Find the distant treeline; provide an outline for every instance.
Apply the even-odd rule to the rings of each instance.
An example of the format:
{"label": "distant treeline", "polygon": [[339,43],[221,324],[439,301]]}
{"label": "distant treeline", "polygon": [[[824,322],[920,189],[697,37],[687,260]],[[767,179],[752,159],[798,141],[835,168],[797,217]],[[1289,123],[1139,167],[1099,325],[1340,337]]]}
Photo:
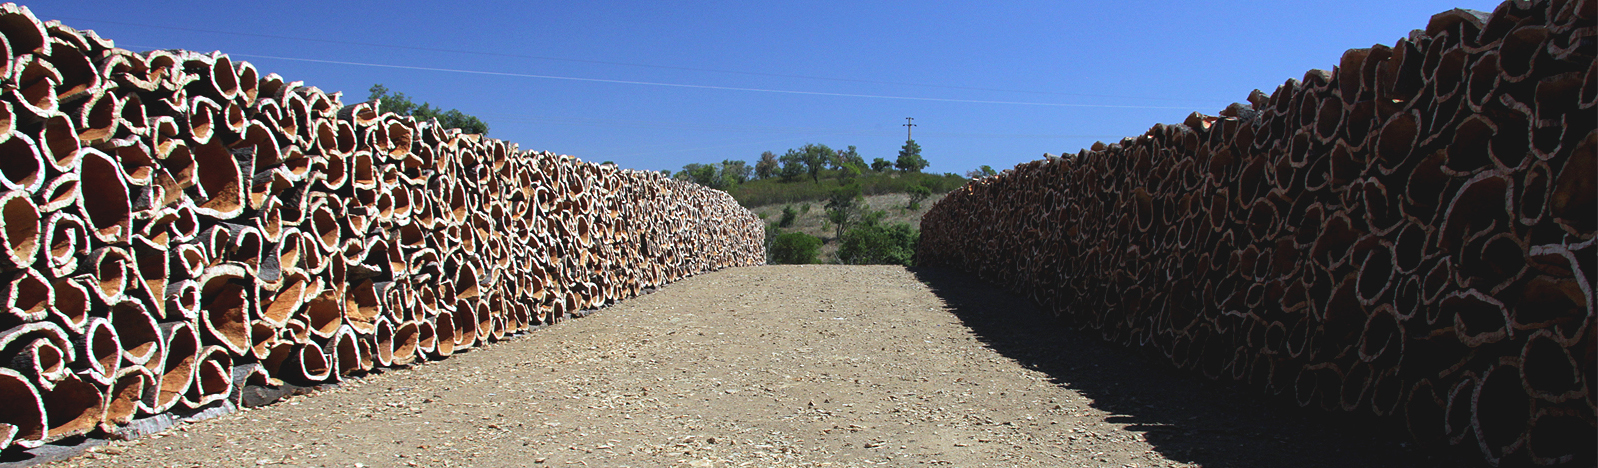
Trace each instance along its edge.
{"label": "distant treeline", "polygon": [[[744,206],[756,206],[827,199],[837,188],[856,185],[861,194],[909,193],[924,190],[934,193],[945,193],[966,183],[968,179],[952,172],[940,175],[921,173],[929,164],[920,154],[921,147],[912,140],[908,140],[895,159],[874,158],[868,163],[852,145],[843,150],[836,150],[823,144],[809,144],[791,149],[781,155],[767,151],[752,165],[745,161],[728,159],[718,163],[690,163],[677,172],[664,171],[668,176],[728,192]],[[967,173],[974,176],[985,173],[981,169]]]}

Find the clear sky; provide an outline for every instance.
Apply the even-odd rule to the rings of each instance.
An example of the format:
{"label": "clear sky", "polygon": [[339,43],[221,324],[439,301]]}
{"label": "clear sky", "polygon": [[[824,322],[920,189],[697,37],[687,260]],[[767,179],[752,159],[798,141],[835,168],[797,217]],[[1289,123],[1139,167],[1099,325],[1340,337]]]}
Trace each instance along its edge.
{"label": "clear sky", "polygon": [[680,169],[685,163],[757,159],[762,151],[781,152],[808,143],[858,147],[863,157],[893,159],[905,139],[905,117],[915,117],[915,136],[933,172],[964,172],[984,164],[999,168],[1141,133],[1156,123],[1179,123],[1192,111],[1213,114],[1257,88],[1267,92],[1312,68],[1332,69],[1345,49],[1393,43],[1413,29],[1423,29],[1431,15],[1456,7],[1491,11],[1498,3],[1478,0],[1212,2],[1078,1],[904,2],[671,2],[649,1],[473,2],[392,0],[380,2],[203,2],[57,0],[26,3],[42,20],[57,19],[78,29],[92,29],[130,50],[177,48],[223,52],[289,79],[345,94],[345,103],[362,101],[376,82],[421,101],[479,116],[490,124],[490,136],[519,143],[522,149],[546,150],[638,169]]}

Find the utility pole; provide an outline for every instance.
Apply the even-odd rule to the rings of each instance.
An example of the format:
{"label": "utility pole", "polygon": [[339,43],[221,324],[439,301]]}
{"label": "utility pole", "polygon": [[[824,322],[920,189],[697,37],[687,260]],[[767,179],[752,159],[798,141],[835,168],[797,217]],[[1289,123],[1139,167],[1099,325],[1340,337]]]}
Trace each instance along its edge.
{"label": "utility pole", "polygon": [[902,126],[907,126],[907,141],[912,140],[911,135],[913,129],[911,128],[917,125],[912,123],[913,117],[906,117],[907,123]]}

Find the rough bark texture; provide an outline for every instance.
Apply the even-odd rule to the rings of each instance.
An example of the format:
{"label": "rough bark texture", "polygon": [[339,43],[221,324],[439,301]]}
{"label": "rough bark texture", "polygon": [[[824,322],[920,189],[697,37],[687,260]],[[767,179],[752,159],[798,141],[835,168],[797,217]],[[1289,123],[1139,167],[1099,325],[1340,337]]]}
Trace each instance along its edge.
{"label": "rough bark texture", "polygon": [[923,219],[919,263],[957,267],[1034,298],[1053,312],[1113,342],[1157,350],[1178,367],[1327,410],[1375,414],[1386,424],[1405,424],[1415,440],[1478,453],[1487,464],[1593,465],[1595,340],[1594,336],[1595,226],[1598,68],[1594,67],[1594,2],[1588,1],[1507,2],[1492,13],[1446,11],[1396,45],[1350,50],[1332,72],[1316,70],[1210,117],[1195,113],[1180,125],[1156,125],[1143,135],[1062,157],[1026,163],[997,176],[976,180],[941,200]]}
{"label": "rough bark texture", "polygon": [[569,156],[518,150],[517,145],[373,110],[373,102],[345,106],[338,97],[213,53],[122,50],[91,32],[39,20],[24,6],[0,5],[4,94],[0,96],[0,347],[0,373],[12,411],[0,412],[0,449],[10,453],[78,434],[118,434],[129,423],[176,411],[191,413],[283,393],[272,389],[316,386],[383,367],[431,360],[513,336],[695,274],[763,262],[763,224],[724,193],[638,171],[588,163]]}

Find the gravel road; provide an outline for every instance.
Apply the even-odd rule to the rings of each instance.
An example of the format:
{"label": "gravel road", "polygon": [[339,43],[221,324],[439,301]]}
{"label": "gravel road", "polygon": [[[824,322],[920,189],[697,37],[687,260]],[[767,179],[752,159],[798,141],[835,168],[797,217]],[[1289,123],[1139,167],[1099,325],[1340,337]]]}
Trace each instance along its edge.
{"label": "gravel road", "polygon": [[1353,422],[1305,412],[1170,370],[1147,356],[1085,337],[1046,318],[1025,301],[956,272],[883,266],[807,266],[744,267],[701,275],[566,323],[439,361],[354,379],[334,390],[174,428],[155,436],[103,446],[57,466],[758,466],[1327,466],[1421,466],[1442,464],[1369,432],[1346,429]]}

